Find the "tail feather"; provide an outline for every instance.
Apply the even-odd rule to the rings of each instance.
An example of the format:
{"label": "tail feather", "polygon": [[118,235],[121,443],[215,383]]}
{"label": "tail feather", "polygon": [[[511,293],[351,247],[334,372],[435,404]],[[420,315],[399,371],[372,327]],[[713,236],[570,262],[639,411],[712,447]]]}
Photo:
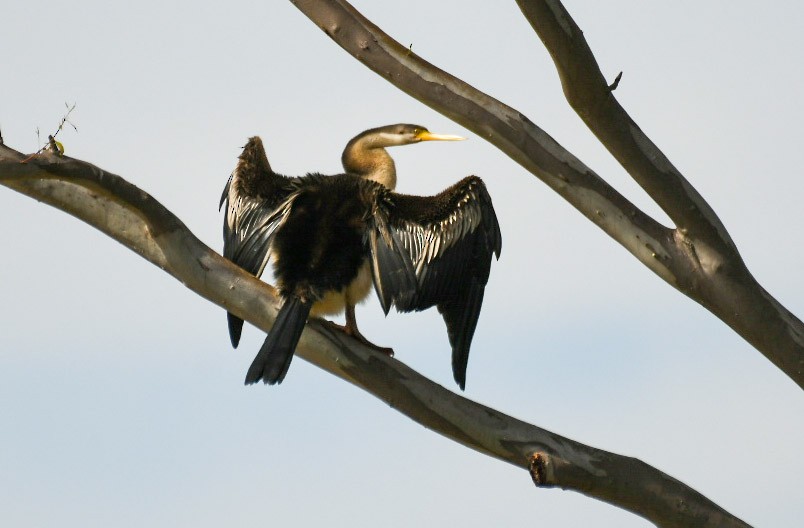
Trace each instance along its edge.
{"label": "tail feather", "polygon": [[273,327],[269,333],[249,369],[245,380],[245,384],[253,384],[262,379],[265,383],[273,385],[282,382],[290,365],[297,344],[307,320],[312,304],[308,302],[304,302],[297,297],[291,297],[286,300],[279,312]]}
{"label": "tail feather", "polygon": [[452,349],[452,365],[454,378],[461,390],[465,390],[467,364],[472,340],[477,324],[484,295],[484,286],[472,280],[464,294],[460,297],[450,302],[437,304],[438,310],[442,315],[446,324],[448,336]]}
{"label": "tail feather", "polygon": [[241,337],[244,321],[238,317],[231,313],[227,312],[227,318],[230,340],[233,348],[237,348]]}

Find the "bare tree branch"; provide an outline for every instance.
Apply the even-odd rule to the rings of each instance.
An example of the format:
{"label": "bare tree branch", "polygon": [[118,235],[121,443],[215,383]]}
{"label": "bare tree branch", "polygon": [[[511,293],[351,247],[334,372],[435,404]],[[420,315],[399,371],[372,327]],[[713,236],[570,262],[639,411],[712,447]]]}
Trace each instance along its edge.
{"label": "bare tree branch", "polygon": [[667,214],[680,231],[692,238],[703,240],[719,251],[737,254],[735,246],[716,214],[659,149],[644,133],[617,102],[580,29],[561,3],[556,0],[516,0],[528,21],[537,33],[555,62],[567,100],[601,142]]}
{"label": "bare tree branch", "polygon": [[582,32],[568,22],[568,15],[559,1],[520,2],[529,9],[549,10],[550,16],[538,13],[539,25],[552,26],[550,39],[543,38],[554,56],[560,55],[565,91],[570,91],[591,120],[604,119],[594,125],[621,163],[678,225],[670,230],[637,208],[524,115],[431,64],[391,38],[344,0],[291,0],[295,5],[346,51],[401,90],[481,136],[547,184],[661,278],[715,314],[774,363],[797,384],[804,389],[804,324],[763,289],[749,273],[721,222],[697,192],[620,108],[589,52],[583,52]]}
{"label": "bare tree branch", "polygon": [[[539,485],[565,487],[619,506],[644,517],[661,526],[748,526],[681,482],[636,459],[597,450],[516,419],[452,393],[410,369],[405,364],[363,346],[345,335],[335,334],[317,320],[308,324],[297,349],[297,355],[369,392],[417,422],[461,444],[525,469],[538,467]],[[227,261],[196,238],[183,223],[148,194],[115,175],[82,161],[45,152],[24,163],[26,156],[0,144],[0,184],[66,211],[115,239],[176,278],[198,294],[267,331],[276,316],[274,289]]]}
{"label": "bare tree branch", "polygon": [[680,250],[687,252],[687,262],[691,269],[680,283],[679,289],[717,315],[804,388],[804,325],[760,286],[749,272],[725,227],[709,205],[638,126],[614,97],[580,29],[559,0],[517,0],[523,13],[542,41],[555,62],[567,100],[600,141],[626,170],[649,194],[668,215],[677,227],[674,231],[674,239]]}

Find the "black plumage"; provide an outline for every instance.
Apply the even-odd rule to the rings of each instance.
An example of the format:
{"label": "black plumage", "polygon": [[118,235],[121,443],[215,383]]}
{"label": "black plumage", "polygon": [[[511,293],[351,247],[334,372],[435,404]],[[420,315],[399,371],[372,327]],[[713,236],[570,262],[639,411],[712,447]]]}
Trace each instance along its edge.
{"label": "black plumage", "polygon": [[[414,125],[395,125],[368,130],[349,141],[342,160],[347,173],[331,176],[316,174],[290,178],[272,172],[259,137],[249,139],[223,194],[220,205],[227,204],[224,228],[224,256],[259,277],[269,260],[273,260],[273,271],[283,303],[275,323],[248,372],[246,382],[280,383],[283,379],[308,316],[336,313],[346,310],[346,332],[369,344],[357,330],[353,307],[369,293],[372,281],[386,315],[392,306],[403,312],[422,310],[436,305],[446,323],[453,354],[453,375],[463,390],[469,350],[479,315],[493,254],[499,257],[501,246],[500,230],[488,192],[480,179],[471,175],[433,197],[409,196],[391,191],[397,179],[393,163],[384,148],[427,140],[448,140],[460,138],[430,134],[425,128]],[[238,346],[243,321],[229,313],[229,328],[233,346]]]}

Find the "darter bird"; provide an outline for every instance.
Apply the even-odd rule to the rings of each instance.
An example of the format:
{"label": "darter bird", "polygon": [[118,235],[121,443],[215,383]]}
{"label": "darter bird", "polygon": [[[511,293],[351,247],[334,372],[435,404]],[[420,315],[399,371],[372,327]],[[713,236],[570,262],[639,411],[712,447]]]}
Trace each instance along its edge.
{"label": "darter bird", "polygon": [[[259,278],[270,260],[282,303],[276,321],[248,371],[245,382],[282,383],[308,316],[334,315],[345,311],[344,332],[377,349],[359,333],[355,318],[355,306],[369,295],[372,283],[386,316],[392,305],[400,312],[420,311],[436,305],[444,320],[452,350],[453,375],[460,388],[464,390],[470,345],[477,323],[493,255],[500,256],[501,234],[491,199],[481,178],[470,175],[435,196],[411,196],[393,192],[397,180],[394,162],[385,148],[428,141],[465,139],[456,136],[431,134],[424,126],[398,124],[366,130],[348,142],[341,159],[346,173],[330,176],[312,173],[299,177],[287,177],[272,171],[259,136],[250,138],[221,196],[220,206],[226,205],[224,228],[224,256]],[[232,345],[237,348],[244,321],[231,313],[227,314]]]}

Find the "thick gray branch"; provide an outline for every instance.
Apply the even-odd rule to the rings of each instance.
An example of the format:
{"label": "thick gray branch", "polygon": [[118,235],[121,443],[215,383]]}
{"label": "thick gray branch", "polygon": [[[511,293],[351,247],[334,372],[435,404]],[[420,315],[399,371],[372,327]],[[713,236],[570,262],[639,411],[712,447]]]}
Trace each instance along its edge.
{"label": "thick gray branch", "polygon": [[[748,526],[690,488],[639,460],[594,449],[516,419],[452,393],[420,375],[399,361],[367,349],[344,335],[331,333],[325,325],[313,320],[305,331],[297,349],[299,356],[367,391],[424,426],[473,449],[528,470],[533,454],[539,453],[546,461],[543,484],[573,489],[630,510],[662,526]],[[117,176],[79,160],[43,154],[21,163],[25,156],[0,144],[0,184],[66,211],[103,232],[169,273],[196,293],[267,331],[271,327],[276,313],[273,289],[232,264],[202,243],[174,215],[146,193]]]}
{"label": "thick gray branch", "polygon": [[[427,62],[397,42],[364,17],[345,0],[291,0],[296,6],[338,44],[368,67],[408,94],[483,137],[547,184],[664,280],[712,312],[748,341],[804,389],[804,324],[763,289],[747,270],[723,226],[709,206],[623,111],[624,118],[611,117],[599,127],[603,129],[610,125],[614,130],[599,136],[620,138],[622,154],[617,155],[626,168],[678,225],[678,229],[668,229],[638,209],[524,115]],[[521,2],[526,6],[541,5],[550,10],[554,32],[565,38],[583,39],[580,30],[567,22],[568,16],[558,1],[546,2]],[[590,87],[586,89],[604,99],[611,108],[618,107],[598,70],[582,78]],[[567,58],[562,79],[575,79],[589,62],[590,51],[584,62],[576,63],[573,55]],[[583,44],[564,44],[572,51]],[[569,88],[573,92],[586,93],[584,88]]]}

